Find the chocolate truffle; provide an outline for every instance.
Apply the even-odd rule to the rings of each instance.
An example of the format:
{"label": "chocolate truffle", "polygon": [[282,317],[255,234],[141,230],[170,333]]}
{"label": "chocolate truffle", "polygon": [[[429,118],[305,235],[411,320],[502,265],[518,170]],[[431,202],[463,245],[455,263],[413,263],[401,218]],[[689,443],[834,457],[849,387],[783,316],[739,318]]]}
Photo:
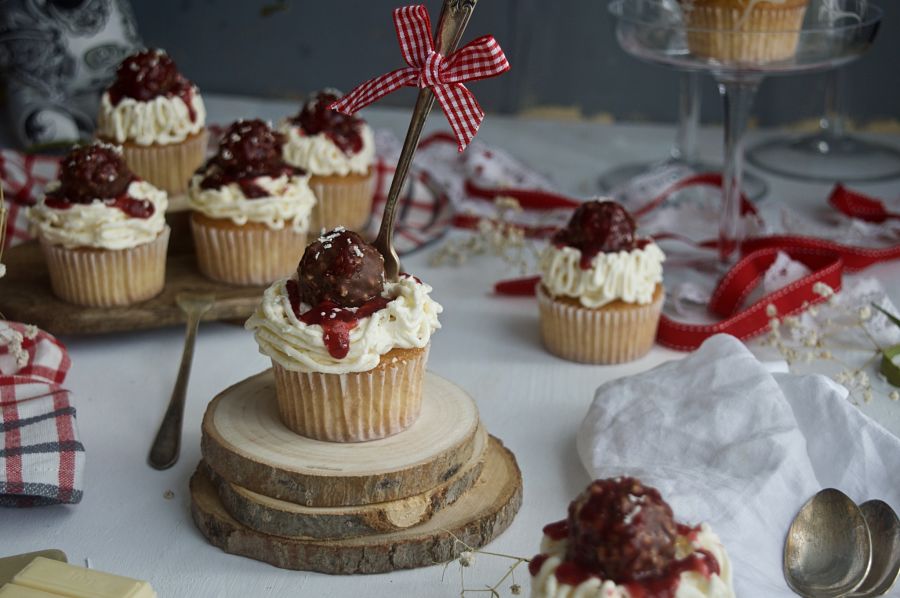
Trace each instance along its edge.
{"label": "chocolate truffle", "polygon": [[595,481],[570,504],[568,517],[569,539],[566,559],[599,576],[621,584],[661,576],[675,557],[675,545],[677,530],[671,509],[656,489],[642,485],[638,480],[626,477]]}
{"label": "chocolate truffle", "polygon": [[289,121],[293,124],[298,126],[308,135],[324,134],[330,139],[346,154],[358,153],[362,148],[363,143],[360,131],[363,121],[358,117],[343,114],[329,108],[329,105],[336,101],[341,97],[340,93],[334,90],[323,90],[313,95],[304,105],[299,113]]}
{"label": "chocolate truffle", "polygon": [[635,246],[635,222],[623,207],[614,201],[593,201],[582,203],[575,211],[566,227],[558,231],[553,237],[553,243],[577,248],[584,254],[592,257],[601,252],[631,251]]}
{"label": "chocolate truffle", "polygon": [[298,288],[301,301],[313,307],[327,301],[339,307],[357,307],[380,295],[384,286],[384,259],[375,248],[364,241],[357,233],[339,227],[321,236],[307,247],[298,267]]}
{"label": "chocolate truffle", "polygon": [[185,91],[190,89],[191,85],[179,72],[173,60],[164,52],[154,49],[147,49],[127,57],[118,67],[115,81],[109,89],[110,99],[113,105],[118,104],[124,96],[141,101],[148,101],[159,96],[182,95]]}
{"label": "chocolate truffle", "polygon": [[231,182],[246,183],[241,187],[248,198],[262,197],[267,195],[264,189],[245,184],[255,178],[263,176],[277,177],[286,174],[302,174],[302,170],[288,166],[282,159],[283,136],[261,120],[240,120],[232,123],[223,135],[217,152],[201,171],[204,176],[199,185],[204,189],[221,187]]}
{"label": "chocolate truffle", "polygon": [[134,178],[121,155],[113,146],[96,143],[74,148],[63,159],[60,170],[60,187],[51,194],[58,199],[73,203],[89,203],[98,198],[102,199],[115,198],[124,193]]}

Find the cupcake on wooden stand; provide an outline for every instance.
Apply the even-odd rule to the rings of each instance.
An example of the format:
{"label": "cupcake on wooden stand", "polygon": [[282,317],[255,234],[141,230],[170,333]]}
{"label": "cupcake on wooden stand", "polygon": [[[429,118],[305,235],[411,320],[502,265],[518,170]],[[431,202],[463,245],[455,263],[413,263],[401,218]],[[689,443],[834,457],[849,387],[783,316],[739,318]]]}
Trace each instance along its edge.
{"label": "cupcake on wooden stand", "polygon": [[169,230],[164,218],[168,194],[139,178],[129,170],[118,147],[100,143],[91,145],[73,148],[62,161],[58,181],[48,184],[45,196],[29,211],[29,218],[37,234],[48,266],[53,292],[64,301],[85,306],[106,307],[128,305],[152,298],[163,290]]}
{"label": "cupcake on wooden stand", "polygon": [[306,248],[295,274],[268,287],[256,312],[245,325],[254,332],[261,352],[272,359],[280,417],[287,427],[297,433],[315,439],[342,442],[368,441],[393,435],[409,427],[417,418],[422,404],[422,386],[431,335],[439,328],[438,315],[443,308],[429,296],[431,286],[403,273],[396,282],[385,281],[383,256],[356,233],[339,227],[324,234]]}
{"label": "cupcake on wooden stand", "polygon": [[278,128],[285,135],[284,156],[287,163],[310,172],[310,186],[318,199],[312,214],[311,230],[318,232],[340,226],[361,231],[369,219],[373,202],[375,149],[373,133],[368,124],[357,116],[344,115],[327,107],[341,96],[336,90],[323,90],[313,95],[295,116],[285,119]]}
{"label": "cupcake on wooden stand", "polygon": [[241,120],[232,124],[225,132],[217,152],[191,179],[189,202],[192,211],[191,224],[199,268],[207,278],[238,285],[260,285],[270,283],[291,273],[306,244],[309,218],[315,199],[308,185],[308,175],[302,170],[286,164],[281,157],[283,137],[262,120]]}
{"label": "cupcake on wooden stand", "polygon": [[125,161],[137,175],[172,195],[184,194],[193,173],[204,161],[208,136],[205,126],[206,110],[199,90],[179,72],[173,60],[160,49],[147,49],[126,58],[118,68],[114,82],[102,95],[96,135],[101,141],[122,146]]}
{"label": "cupcake on wooden stand", "polygon": [[664,297],[661,266],[666,256],[652,240],[636,237],[634,220],[620,205],[612,201],[589,201],[578,207],[568,224],[554,235],[540,257],[541,279],[537,289],[542,337],[546,347],[551,353],[572,361],[597,364],[613,364],[637,359],[649,351],[654,342]]}

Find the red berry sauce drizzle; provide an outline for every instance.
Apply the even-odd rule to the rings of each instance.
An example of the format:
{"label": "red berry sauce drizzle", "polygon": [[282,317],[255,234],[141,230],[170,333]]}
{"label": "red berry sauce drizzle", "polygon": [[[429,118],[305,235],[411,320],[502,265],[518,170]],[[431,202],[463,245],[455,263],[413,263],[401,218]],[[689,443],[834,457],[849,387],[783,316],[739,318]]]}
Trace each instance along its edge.
{"label": "red berry sauce drizzle", "polygon": [[361,151],[363,144],[361,130],[364,123],[361,119],[355,116],[349,116],[330,109],[329,105],[341,97],[336,91],[326,90],[317,93],[305,103],[298,114],[288,121],[301,128],[305,134],[310,135],[323,134],[336,144],[345,155],[352,155]]}
{"label": "red berry sauce drizzle", "polygon": [[650,241],[636,238],[634,220],[622,206],[612,201],[590,201],[582,204],[574,212],[568,224],[553,235],[551,242],[558,247],[568,246],[578,249],[581,253],[580,268],[589,270],[593,259],[599,252],[609,253],[644,248]]}
{"label": "red berry sauce drizzle", "polygon": [[193,85],[179,73],[173,60],[164,52],[154,49],[147,49],[127,57],[118,67],[115,80],[108,90],[112,105],[117,105],[126,97],[145,102],[160,96],[180,98],[188,109],[190,120],[195,123],[197,116],[192,104],[194,91]]}
{"label": "red berry sauce drizzle", "polygon": [[130,217],[145,219],[153,215],[155,211],[154,205],[148,200],[134,198],[128,195],[128,189],[131,182],[138,180],[128,169],[122,157],[113,147],[98,143],[74,148],[65,157],[60,165],[59,187],[47,193],[43,203],[52,209],[63,210],[69,209],[76,204],[88,205],[97,199],[102,200],[106,205],[117,208]]}
{"label": "red berry sauce drizzle", "polygon": [[370,316],[380,310],[385,308],[391,299],[379,296],[374,298],[355,308],[345,308],[328,301],[324,301],[310,308],[305,312],[301,311],[300,294],[297,281],[292,279],[287,281],[286,287],[294,314],[303,323],[309,325],[320,325],[323,329],[323,340],[331,356],[336,359],[342,359],[347,356],[350,347],[349,336],[351,331],[358,325],[359,321]]}
{"label": "red berry sauce drizzle", "polygon": [[[632,478],[617,478],[609,480],[597,480],[569,506],[569,518],[545,526],[543,533],[554,541],[567,540],[566,558],[553,573],[559,583],[576,586],[593,577],[612,581],[625,586],[633,598],[675,598],[682,572],[696,572],[707,578],[720,572],[718,562],[710,552],[700,549],[683,559],[675,559],[675,537],[680,534],[694,540],[700,528],[677,524],[673,521],[670,508],[655,489],[645,486]],[[541,553],[529,562],[529,572],[535,577],[549,556]]]}
{"label": "red berry sauce drizzle", "polygon": [[270,193],[255,182],[258,177],[267,176],[274,178],[284,175],[304,175],[304,170],[287,165],[282,158],[283,136],[269,127],[263,120],[239,120],[228,127],[223,135],[216,154],[212,157],[201,171],[204,177],[199,184],[202,189],[217,189],[232,183],[237,184],[247,199],[256,199],[270,196]]}

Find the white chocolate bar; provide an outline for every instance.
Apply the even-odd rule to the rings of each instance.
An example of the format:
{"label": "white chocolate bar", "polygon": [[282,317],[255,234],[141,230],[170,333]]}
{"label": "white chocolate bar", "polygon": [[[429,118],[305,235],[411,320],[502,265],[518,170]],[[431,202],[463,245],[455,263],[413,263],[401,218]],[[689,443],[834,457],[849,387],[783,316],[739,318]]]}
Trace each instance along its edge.
{"label": "white chocolate bar", "polygon": [[[48,593],[35,595],[34,598],[46,598],[47,594],[58,597],[77,598],[156,598],[156,593],[147,582],[132,579],[99,571],[84,568],[44,558],[39,556],[13,578],[13,585]],[[22,598],[31,598],[31,595],[24,594]],[[18,594],[11,594],[17,598]]]}

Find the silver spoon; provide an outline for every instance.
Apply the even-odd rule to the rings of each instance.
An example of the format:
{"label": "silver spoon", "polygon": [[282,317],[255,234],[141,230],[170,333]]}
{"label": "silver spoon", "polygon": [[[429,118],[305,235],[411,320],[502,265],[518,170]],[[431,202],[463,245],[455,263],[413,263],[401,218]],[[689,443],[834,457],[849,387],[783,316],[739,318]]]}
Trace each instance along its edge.
{"label": "silver spoon", "polygon": [[[386,280],[397,281],[400,270],[400,262],[392,242],[396,214],[395,210],[400,191],[406,177],[424,125],[435,99],[431,88],[423,88],[419,92],[409,127],[387,197],[382,220],[378,235],[373,245],[383,255]],[[455,49],[471,16],[477,0],[444,0],[435,37],[435,46],[440,54],[445,56]]]}
{"label": "silver spoon", "polygon": [[821,598],[839,597],[854,591],[865,579],[871,564],[872,545],[867,524],[859,508],[849,497],[835,489],[825,489],[814,496],[804,505],[790,526],[785,543],[783,567],[785,579],[792,590],[802,596]]}
{"label": "silver spoon", "polygon": [[213,295],[188,293],[179,293],[176,297],[176,304],[185,314],[187,318],[185,339],[181,362],[169,404],[151,448],[148,459],[149,464],[155,469],[162,470],[172,467],[178,460],[180,449],[184,408],[196,336],[201,317],[213,306],[215,299]]}
{"label": "silver spoon", "polygon": [[859,505],[868,527],[872,543],[872,562],[870,570],[863,582],[850,596],[856,598],[871,598],[884,595],[892,588],[900,572],[900,522],[894,510],[886,503],[880,500],[872,500]]}

